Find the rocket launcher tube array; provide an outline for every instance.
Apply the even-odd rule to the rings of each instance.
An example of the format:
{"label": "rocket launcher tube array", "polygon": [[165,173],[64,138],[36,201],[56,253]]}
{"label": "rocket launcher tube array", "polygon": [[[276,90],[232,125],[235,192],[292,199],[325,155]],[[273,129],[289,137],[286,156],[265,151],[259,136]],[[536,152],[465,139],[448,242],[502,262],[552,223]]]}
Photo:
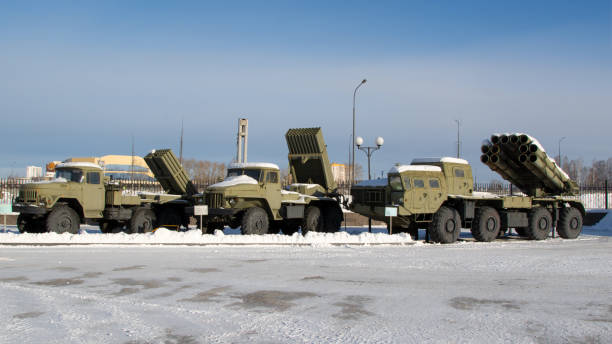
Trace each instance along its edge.
{"label": "rocket launcher tube array", "polygon": [[489,140],[484,140],[481,147],[481,161],[504,178],[521,189],[524,193],[534,196],[540,196],[548,194],[573,194],[576,190],[576,184],[550,158],[536,139],[526,134],[521,133],[492,134]]}

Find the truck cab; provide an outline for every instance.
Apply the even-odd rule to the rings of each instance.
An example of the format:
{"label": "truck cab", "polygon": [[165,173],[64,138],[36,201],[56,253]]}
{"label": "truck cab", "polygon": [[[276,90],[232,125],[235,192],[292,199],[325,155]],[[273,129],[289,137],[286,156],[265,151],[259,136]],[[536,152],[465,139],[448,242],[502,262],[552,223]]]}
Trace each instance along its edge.
{"label": "truck cab", "polygon": [[[83,162],[69,162],[57,165],[55,179],[48,181],[36,182],[23,185],[20,189],[19,194],[13,206],[13,211],[20,213],[18,224],[21,229],[32,231],[46,229],[52,231],[73,231],[84,218],[101,218],[105,205],[105,191],[103,171],[99,165]],[[45,219],[56,211],[70,213],[69,217],[63,217],[64,221],[49,223]],[[55,218],[54,214],[51,219]]]}
{"label": "truck cab", "polygon": [[227,224],[232,228],[240,227],[243,234],[254,234],[277,233],[281,230],[285,234],[293,234],[301,228],[302,234],[312,231],[322,231],[333,232],[339,229],[343,216],[336,191],[337,187],[333,179],[321,128],[299,128],[288,130],[285,136],[289,151],[288,157],[291,180],[295,183],[281,190],[280,171],[278,165],[267,163],[234,163],[229,165],[226,180],[209,186],[204,195],[197,198],[195,203],[208,205],[208,217],[201,219],[204,221],[202,230],[209,233]]}
{"label": "truck cab", "polygon": [[229,225],[233,228],[240,226],[240,220],[243,212],[254,206],[269,210],[269,216],[274,219],[281,219],[279,212],[281,205],[280,169],[276,164],[251,162],[253,163],[233,163],[229,165],[226,178],[221,182],[209,186],[206,191],[204,201],[208,206],[209,210],[210,222],[215,228],[220,226],[223,217],[230,218]]}
{"label": "truck cab", "polygon": [[410,165],[402,165],[398,164],[390,169],[386,179],[365,181],[354,186],[351,191],[352,199],[350,207],[353,211],[380,221],[389,222],[385,214],[385,207],[398,207],[398,217],[393,220],[394,232],[407,231],[416,238],[417,223],[426,223],[431,221],[433,216],[450,197],[459,196],[472,196],[473,190],[472,172],[469,164],[466,160],[447,157],[442,158],[430,158],[414,159]]}

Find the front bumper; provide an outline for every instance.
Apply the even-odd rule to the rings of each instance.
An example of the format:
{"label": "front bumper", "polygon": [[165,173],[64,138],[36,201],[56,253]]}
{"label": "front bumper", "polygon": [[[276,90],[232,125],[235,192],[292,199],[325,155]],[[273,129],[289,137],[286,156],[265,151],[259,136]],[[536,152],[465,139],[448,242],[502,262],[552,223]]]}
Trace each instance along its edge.
{"label": "front bumper", "polygon": [[214,208],[210,209],[209,207],[208,212],[209,216],[232,216],[244,209],[226,208]]}
{"label": "front bumper", "polygon": [[44,215],[48,213],[48,209],[43,207],[40,207],[35,205],[24,203],[14,203],[12,207],[13,212],[17,212],[21,214],[34,215]]}

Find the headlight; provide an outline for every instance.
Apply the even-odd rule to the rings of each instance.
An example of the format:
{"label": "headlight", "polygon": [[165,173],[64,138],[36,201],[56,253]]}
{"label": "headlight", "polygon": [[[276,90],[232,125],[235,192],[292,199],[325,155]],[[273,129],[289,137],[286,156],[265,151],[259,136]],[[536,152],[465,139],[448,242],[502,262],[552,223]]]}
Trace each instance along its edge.
{"label": "headlight", "polygon": [[228,204],[229,202],[230,206],[234,206],[237,202],[236,198],[233,198],[229,199]]}

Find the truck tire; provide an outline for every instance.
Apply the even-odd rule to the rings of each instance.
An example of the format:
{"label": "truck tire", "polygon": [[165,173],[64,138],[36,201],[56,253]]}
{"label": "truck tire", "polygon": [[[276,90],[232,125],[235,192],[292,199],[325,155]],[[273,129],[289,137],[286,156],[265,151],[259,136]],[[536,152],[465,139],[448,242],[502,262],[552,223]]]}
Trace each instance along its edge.
{"label": "truck tire", "polygon": [[324,231],[332,233],[336,232],[340,229],[343,219],[343,215],[341,210],[336,206],[331,205],[323,208]]}
{"label": "truck tire", "polygon": [[302,226],[302,235],[306,235],[309,232],[322,232],[324,229],[324,221],[320,207],[314,206],[310,206],[305,210],[304,220]]}
{"label": "truck tire", "polygon": [[183,219],[182,218],[181,214],[178,209],[173,208],[169,207],[164,207],[159,211],[159,215],[157,217],[157,222],[155,226],[157,227],[168,226],[165,228],[179,230]]}
{"label": "truck tire", "polygon": [[254,207],[248,209],[243,216],[241,228],[241,233],[245,235],[252,234],[262,235],[268,232],[269,225],[269,221],[268,216],[265,210],[259,207]]}
{"label": "truck tire", "polygon": [[494,208],[486,206],[479,208],[477,212],[471,227],[471,232],[474,238],[478,241],[489,242],[494,240],[499,236],[501,225],[501,219],[499,213]]}
{"label": "truck tire", "polygon": [[146,208],[137,208],[133,213],[129,225],[129,233],[145,233],[152,232],[155,227],[154,226],[156,222],[156,216],[154,212],[150,209]]}
{"label": "truck tire", "polygon": [[458,240],[461,229],[461,219],[459,213],[454,209],[443,205],[434,215],[429,227],[429,232],[430,238],[433,242],[444,243],[452,243]]}
{"label": "truck tire", "polygon": [[581,212],[576,208],[572,207],[568,207],[562,209],[560,213],[560,218],[557,227],[557,232],[562,238],[567,239],[576,239],[579,235],[582,229],[583,224],[583,220]]}
{"label": "truck tire", "polygon": [[543,207],[535,207],[529,214],[529,224],[526,232],[528,238],[534,240],[543,240],[547,238],[552,229],[552,217],[550,211]]}
{"label": "truck tire", "polygon": [[46,230],[49,232],[62,233],[66,233],[66,232],[74,234],[78,233],[80,225],[80,219],[77,213],[73,209],[66,205],[57,205],[49,214],[46,220]]}

